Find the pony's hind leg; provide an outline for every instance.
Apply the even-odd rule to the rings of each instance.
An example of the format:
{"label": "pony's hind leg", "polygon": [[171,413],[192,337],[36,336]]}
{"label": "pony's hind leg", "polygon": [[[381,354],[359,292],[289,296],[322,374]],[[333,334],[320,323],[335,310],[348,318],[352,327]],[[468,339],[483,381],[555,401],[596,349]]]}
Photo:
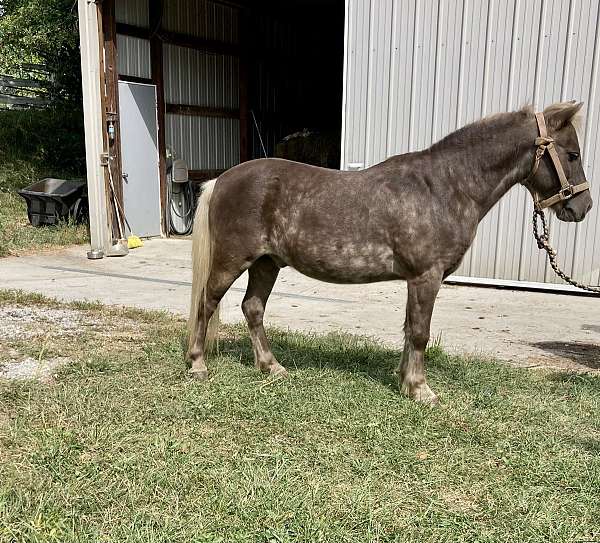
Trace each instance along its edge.
{"label": "pony's hind leg", "polygon": [[208,378],[208,370],[206,365],[205,358],[207,343],[207,333],[210,320],[224,295],[233,283],[241,274],[243,270],[241,269],[235,272],[231,271],[217,271],[213,269],[207,282],[205,301],[198,304],[198,319],[193,343],[189,351],[189,356],[191,363],[191,367],[189,373],[194,377],[202,380]]}
{"label": "pony's hind leg", "polygon": [[426,346],[429,340],[431,318],[435,301],[441,284],[442,274],[434,269],[416,278],[408,281],[408,294],[405,327],[405,339],[404,350],[401,363],[397,371],[399,375],[401,391],[406,395],[415,400],[427,404],[438,404],[438,398],[430,388],[426,381],[424,367],[424,355]]}
{"label": "pony's hind leg", "polygon": [[286,374],[285,368],[278,363],[271,350],[263,325],[263,318],[266,304],[279,272],[279,268],[270,257],[264,256],[254,262],[248,271],[249,276],[247,290],[242,305],[243,312],[247,321],[254,354],[256,367],[265,373],[281,376]]}

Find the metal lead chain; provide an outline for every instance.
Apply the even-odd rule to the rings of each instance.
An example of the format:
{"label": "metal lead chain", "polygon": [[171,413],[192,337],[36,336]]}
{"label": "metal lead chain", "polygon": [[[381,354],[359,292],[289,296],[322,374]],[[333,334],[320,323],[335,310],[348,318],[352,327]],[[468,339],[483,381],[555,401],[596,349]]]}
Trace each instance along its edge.
{"label": "metal lead chain", "polygon": [[[549,242],[549,233],[544,212],[543,210],[536,207],[534,207],[533,216],[533,232],[539,249],[544,249],[547,253],[550,264],[555,273],[566,282],[577,288],[596,293],[600,293],[600,287],[595,287],[581,284],[573,279],[560,269],[556,261],[557,255],[556,251],[552,247]],[[538,222],[540,220],[543,232],[539,233],[539,227]]]}

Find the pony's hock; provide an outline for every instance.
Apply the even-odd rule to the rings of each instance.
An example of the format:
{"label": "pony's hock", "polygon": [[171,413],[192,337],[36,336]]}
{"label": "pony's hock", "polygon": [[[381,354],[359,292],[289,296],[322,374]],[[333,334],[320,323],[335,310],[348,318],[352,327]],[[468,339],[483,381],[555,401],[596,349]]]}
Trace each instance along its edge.
{"label": "pony's hock", "polygon": [[[206,376],[205,354],[207,343],[214,335],[214,315],[224,294],[242,273],[248,270],[248,285],[242,306],[249,328],[256,364],[262,370],[276,375],[283,370],[272,353],[262,324],[265,307],[281,267],[291,266],[307,276],[333,283],[365,283],[403,279],[408,285],[404,351],[397,371],[402,391],[411,398],[431,405],[438,400],[425,381],[424,352],[429,340],[432,311],[442,280],[456,270],[474,238],[479,222],[509,189],[523,182],[538,202],[548,202],[561,221],[582,221],[592,204],[583,169],[577,135],[571,121],[582,105],[570,102],[551,105],[537,119],[532,108],[491,116],[456,131],[424,151],[395,156],[362,171],[337,171],[279,159],[255,160],[238,165],[204,186],[195,220],[192,262],[193,282],[189,329],[189,353],[193,373]],[[569,198],[552,199],[557,192],[571,186],[574,179],[582,189]],[[549,153],[539,151],[542,143]],[[538,123],[544,120],[544,134]],[[565,178],[556,178],[560,170]]]}

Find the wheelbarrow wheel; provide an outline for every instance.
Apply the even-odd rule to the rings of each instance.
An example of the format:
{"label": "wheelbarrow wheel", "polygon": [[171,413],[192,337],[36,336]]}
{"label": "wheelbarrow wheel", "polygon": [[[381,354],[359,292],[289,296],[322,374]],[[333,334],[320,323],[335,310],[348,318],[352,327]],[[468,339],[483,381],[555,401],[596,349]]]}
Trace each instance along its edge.
{"label": "wheelbarrow wheel", "polygon": [[88,217],[88,207],[87,200],[82,198],[78,198],[73,205],[71,209],[71,217],[74,222],[78,224],[86,222]]}

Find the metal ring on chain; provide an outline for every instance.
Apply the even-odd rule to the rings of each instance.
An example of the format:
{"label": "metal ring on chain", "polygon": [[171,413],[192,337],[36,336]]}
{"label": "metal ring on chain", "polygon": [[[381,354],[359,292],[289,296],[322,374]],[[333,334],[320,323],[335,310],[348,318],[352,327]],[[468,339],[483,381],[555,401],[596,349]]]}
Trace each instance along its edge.
{"label": "metal ring on chain", "polygon": [[[555,249],[553,249],[549,242],[549,233],[544,212],[543,210],[536,207],[534,207],[533,216],[533,232],[539,249],[544,249],[547,253],[550,264],[555,273],[566,282],[577,288],[596,293],[600,293],[600,287],[595,287],[581,284],[573,279],[560,269],[556,261],[557,253]],[[538,221],[541,221],[543,233],[539,233]]]}

